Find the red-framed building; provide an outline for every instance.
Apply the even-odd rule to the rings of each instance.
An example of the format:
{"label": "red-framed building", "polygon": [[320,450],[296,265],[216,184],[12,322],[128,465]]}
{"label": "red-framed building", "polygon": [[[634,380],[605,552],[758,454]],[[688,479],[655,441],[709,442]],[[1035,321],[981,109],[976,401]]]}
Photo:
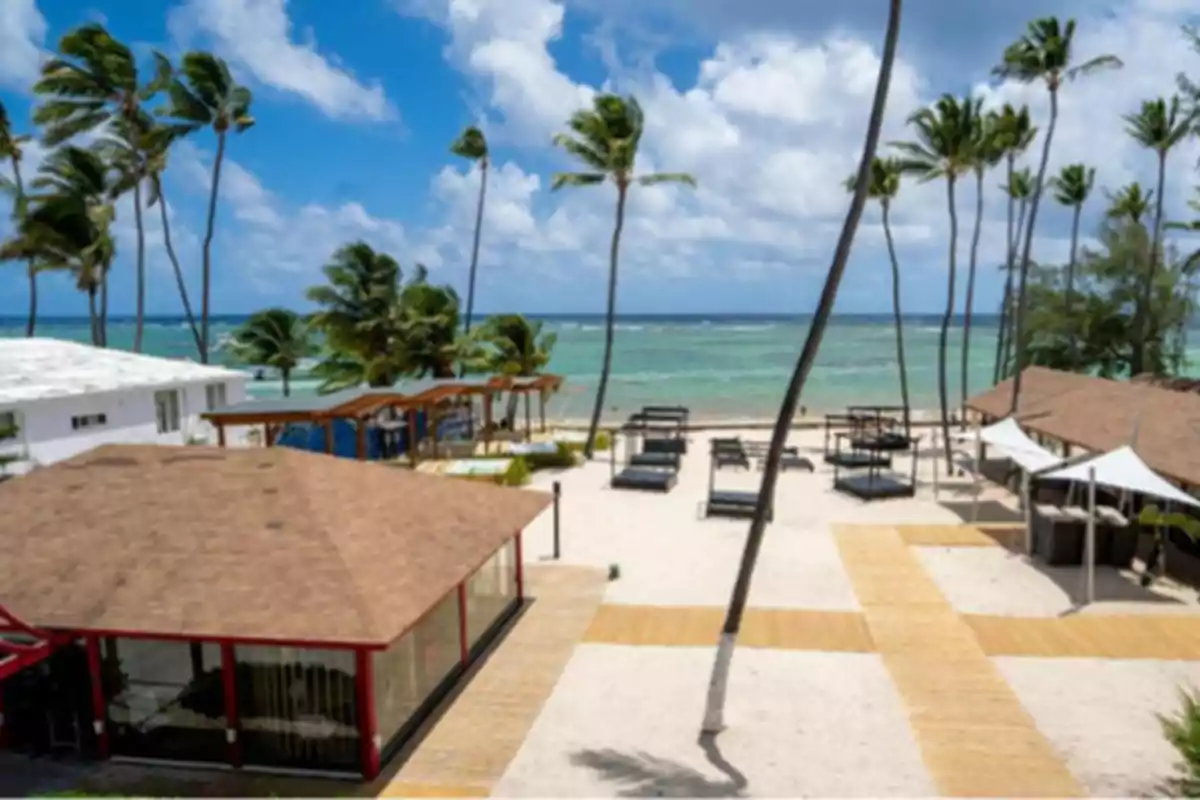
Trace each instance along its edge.
{"label": "red-framed building", "polygon": [[0,485],[0,547],[11,556],[0,562],[0,744],[15,750],[67,750],[88,756],[376,777],[381,764],[406,741],[524,600],[520,532],[550,503],[549,494],[413,473],[404,469],[282,448],[237,449],[109,445]]}

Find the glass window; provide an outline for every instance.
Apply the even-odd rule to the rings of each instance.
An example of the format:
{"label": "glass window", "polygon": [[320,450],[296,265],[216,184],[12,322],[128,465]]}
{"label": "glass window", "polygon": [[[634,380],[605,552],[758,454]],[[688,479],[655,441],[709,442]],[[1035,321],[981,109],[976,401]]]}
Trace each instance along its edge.
{"label": "glass window", "polygon": [[206,400],[206,411],[213,411],[219,408],[226,406],[226,385],[223,383],[210,384],[205,386]]}
{"label": "glass window", "polygon": [[235,648],[241,739],[246,764],[304,769],[359,772],[361,768],[357,706],[355,653],[351,651],[239,646]]}
{"label": "glass window", "polygon": [[453,590],[412,629],[385,651],[373,653],[373,672],[378,733],[387,751],[399,744],[408,732],[406,725],[428,702],[436,702],[447,683],[446,679],[461,665],[460,624],[457,590]]}
{"label": "glass window", "polygon": [[174,432],[180,430],[180,412],[179,393],[173,390],[155,392],[154,398],[158,433],[163,434]]}
{"label": "glass window", "polygon": [[78,430],[102,426],[107,423],[106,414],[100,413],[99,414],[79,415],[71,417],[72,430]]}
{"label": "glass window", "polygon": [[509,539],[467,582],[466,588],[467,602],[467,622],[468,642],[472,648],[481,641],[499,618],[509,609],[517,598],[515,548],[515,543]]}
{"label": "glass window", "polygon": [[19,432],[19,428],[15,412],[0,412],[0,442],[10,439],[16,438]]}
{"label": "glass window", "polygon": [[220,647],[214,644],[120,638],[106,638],[101,643],[102,676],[112,734],[112,747],[115,755],[187,761],[223,762],[228,760]]}

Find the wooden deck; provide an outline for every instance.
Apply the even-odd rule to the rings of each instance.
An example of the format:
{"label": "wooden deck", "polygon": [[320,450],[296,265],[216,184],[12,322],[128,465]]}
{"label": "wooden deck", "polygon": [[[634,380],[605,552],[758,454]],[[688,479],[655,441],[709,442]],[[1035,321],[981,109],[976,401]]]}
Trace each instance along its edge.
{"label": "wooden deck", "polygon": [[907,546],[982,547],[998,546],[1013,550],[1022,547],[1024,542],[1024,527],[1017,525],[902,525],[893,527]]}
{"label": "wooden deck", "polygon": [[1023,618],[971,615],[963,617],[984,650],[992,656],[1077,657],[1120,659],[1200,660],[1200,616],[1135,614],[1121,615],[1076,614],[1071,616],[1047,618]]}

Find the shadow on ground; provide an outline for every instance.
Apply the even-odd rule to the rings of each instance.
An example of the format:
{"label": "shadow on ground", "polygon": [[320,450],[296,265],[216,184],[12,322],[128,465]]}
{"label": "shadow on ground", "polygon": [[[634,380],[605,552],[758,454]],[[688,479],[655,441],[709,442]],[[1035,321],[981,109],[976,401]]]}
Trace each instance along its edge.
{"label": "shadow on ground", "polygon": [[714,736],[706,735],[701,737],[699,744],[710,764],[726,777],[720,780],[714,780],[688,766],[672,760],[657,757],[641,751],[632,754],[610,749],[576,751],[569,757],[573,765],[592,769],[604,780],[618,785],[617,797],[671,797],[726,798],[742,797],[749,784],[744,775],[721,755]]}
{"label": "shadow on ground", "polygon": [[986,525],[999,523],[1022,522],[1024,518],[1022,513],[998,501],[992,500],[981,500],[978,505],[978,511],[972,512],[972,501],[941,501],[938,505],[957,516],[964,522],[972,523],[972,513],[977,514],[977,518],[972,524]]}

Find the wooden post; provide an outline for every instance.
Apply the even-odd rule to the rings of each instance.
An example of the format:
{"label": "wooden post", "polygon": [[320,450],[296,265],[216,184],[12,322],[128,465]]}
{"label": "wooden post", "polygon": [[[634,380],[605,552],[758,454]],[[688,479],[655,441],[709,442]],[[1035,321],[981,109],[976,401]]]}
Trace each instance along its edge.
{"label": "wooden post", "polygon": [[218,446],[222,448],[226,447],[226,440],[225,427],[223,423],[218,422],[216,425],[218,440]]}
{"label": "wooden post", "polygon": [[526,440],[527,442],[532,440],[531,410],[531,402],[530,391],[527,389],[524,393],[525,420],[526,434]]}
{"label": "wooden post", "polygon": [[459,605],[459,633],[460,659],[463,666],[467,665],[469,661],[470,651],[468,623],[468,601],[466,587],[466,580],[459,583],[457,590]]}
{"label": "wooden post", "polygon": [[228,745],[230,764],[235,767],[242,766],[242,749],[240,739],[240,718],[236,682],[236,658],[233,644],[226,642],[220,644],[222,680],[226,721],[226,737]]}
{"label": "wooden post", "polygon": [[539,409],[540,431],[545,434],[546,431],[546,405],[547,393],[545,388],[541,388],[539,391]]}
{"label": "wooden post", "polygon": [[519,603],[523,602],[525,597],[524,583],[522,535],[519,530],[514,536],[516,569],[515,576],[517,592],[517,598]]}
{"label": "wooden post", "polygon": [[332,419],[327,419],[324,424],[325,434],[325,452],[328,454],[334,454],[334,427]]}
{"label": "wooden post", "polygon": [[438,445],[438,425],[440,421],[440,410],[435,403],[431,403],[427,408],[427,429],[430,433],[431,445],[431,456],[435,459],[439,458]]}
{"label": "wooden post", "polygon": [[374,690],[373,664],[371,651],[365,648],[355,650],[356,662],[357,702],[359,714],[361,759],[363,776],[368,781],[373,780],[379,775],[382,744],[378,729]]}
{"label": "wooden post", "polygon": [[407,417],[408,441],[408,445],[410,465],[414,467],[418,464],[417,443],[417,410],[413,407],[408,407],[405,412]]}
{"label": "wooden post", "polygon": [[276,443],[279,432],[279,428],[269,422],[264,425],[264,443],[267,448],[274,446]]}
{"label": "wooden post", "polygon": [[485,396],[483,403],[484,421],[484,447],[485,453],[490,454],[493,437],[493,403],[496,392],[492,391]]}
{"label": "wooden post", "polygon": [[366,427],[367,423],[366,419],[360,418],[356,420],[357,456],[358,460],[366,461],[367,457]]}
{"label": "wooden post", "polygon": [[102,670],[98,637],[90,636],[85,639],[85,645],[90,676],[93,719],[93,729],[97,739],[97,750],[99,757],[106,758],[110,755],[109,736],[106,724],[107,713],[102,674]]}

